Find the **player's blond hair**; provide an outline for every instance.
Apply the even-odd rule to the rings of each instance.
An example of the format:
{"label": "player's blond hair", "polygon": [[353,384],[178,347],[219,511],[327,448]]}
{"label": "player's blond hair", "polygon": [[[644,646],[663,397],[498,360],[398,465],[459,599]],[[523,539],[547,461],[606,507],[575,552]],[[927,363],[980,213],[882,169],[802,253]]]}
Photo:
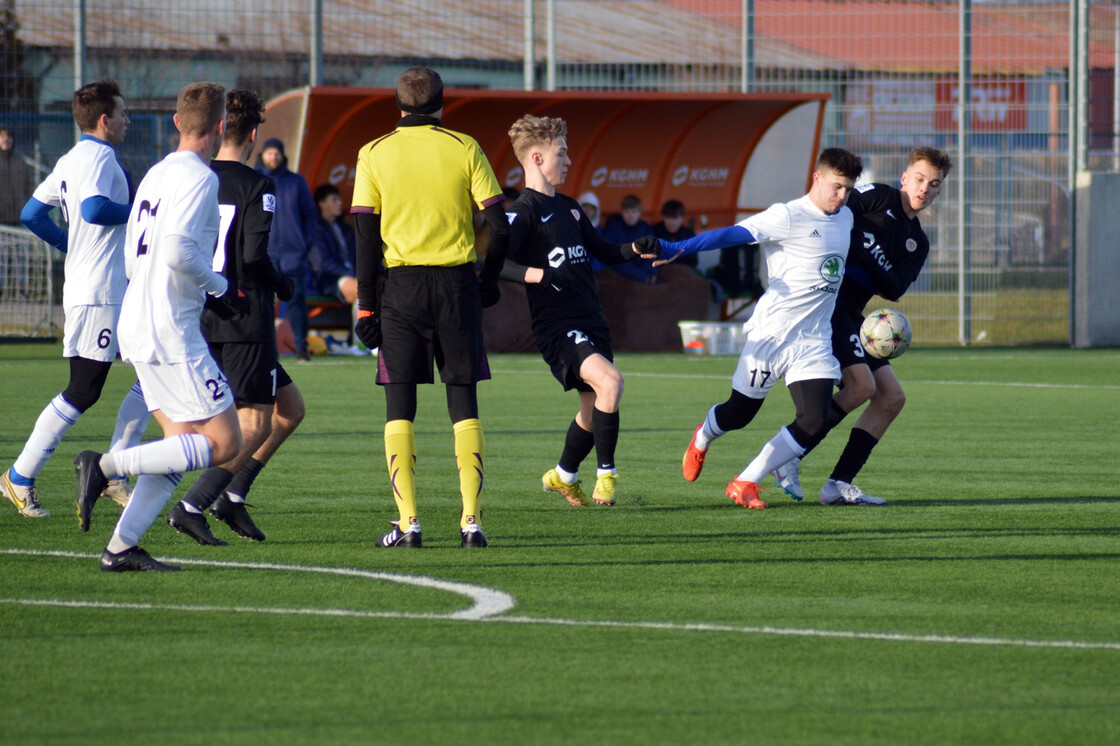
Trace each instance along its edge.
{"label": "player's blond hair", "polygon": [[930,146],[921,146],[912,150],[908,157],[908,168],[918,162],[925,161],[940,171],[943,178],[948,176],[953,164],[949,155],[946,151]]}
{"label": "player's blond hair", "polygon": [[176,111],[180,131],[182,135],[200,137],[208,133],[225,115],[225,89],[221,84],[210,82],[198,82],[185,87],[179,92]]}
{"label": "player's blond hair", "polygon": [[567,128],[566,122],[559,118],[542,117],[526,114],[513,123],[508,133],[510,137],[514,153],[518,160],[522,160],[534,146],[541,146],[550,144],[566,136]]}

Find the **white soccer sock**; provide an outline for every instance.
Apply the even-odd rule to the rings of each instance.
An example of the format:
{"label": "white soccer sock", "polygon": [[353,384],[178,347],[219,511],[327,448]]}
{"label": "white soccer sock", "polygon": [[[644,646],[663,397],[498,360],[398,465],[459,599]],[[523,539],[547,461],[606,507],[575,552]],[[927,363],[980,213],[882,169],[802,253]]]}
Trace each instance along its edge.
{"label": "white soccer sock", "polygon": [[101,468],[107,478],[111,479],[125,475],[183,473],[208,468],[211,460],[211,451],[205,435],[193,433],[175,436],[104,454],[101,460]]}
{"label": "white soccer sock", "polygon": [[121,514],[107,548],[111,552],[116,554],[138,545],[141,537],[157,518],[182,478],[182,474],[162,474],[160,475],[142,475],[137,479],[131,498]]}
{"label": "white soccer sock", "polygon": [[110,452],[116,451],[135,446],[139,444],[148,424],[150,414],[140,385],[137,381],[131,388],[122,401],[118,411],[114,433],[111,441]]}
{"label": "white soccer sock", "polygon": [[697,431],[694,442],[697,448],[701,450],[707,450],[710,446],[711,442],[725,434],[727,432],[721,429],[716,422],[715,410],[717,405],[713,405],[710,409],[701,428]]}
{"label": "white soccer sock", "polygon": [[62,394],[58,394],[41,413],[21,453],[13,465],[19,475],[33,479],[39,474],[54,452],[64,435],[76,422],[82,413],[66,401]]}
{"label": "white soccer sock", "polygon": [[563,483],[570,485],[574,485],[578,480],[578,472],[569,472],[558,465],[554,468]]}
{"label": "white soccer sock", "polygon": [[804,455],[804,450],[789,432],[787,427],[783,427],[761,450],[754,460],[741,472],[737,479],[759,483],[770,471]]}

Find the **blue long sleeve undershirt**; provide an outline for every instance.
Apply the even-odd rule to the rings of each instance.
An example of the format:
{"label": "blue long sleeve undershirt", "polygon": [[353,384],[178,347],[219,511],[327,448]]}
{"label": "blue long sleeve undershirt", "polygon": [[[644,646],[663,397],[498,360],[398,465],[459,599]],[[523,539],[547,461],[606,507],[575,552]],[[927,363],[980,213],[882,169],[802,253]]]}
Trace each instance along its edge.
{"label": "blue long sleeve undershirt", "polygon": [[127,204],[116,203],[106,197],[99,195],[84,199],[81,204],[81,213],[84,221],[91,224],[106,226],[120,225],[126,223],[130,213],[131,205]]}
{"label": "blue long sleeve undershirt", "polygon": [[67,234],[50,219],[51,206],[32,197],[28,201],[21,212],[20,219],[22,223],[38,237],[53,247],[63,252],[67,252]]}
{"label": "blue long sleeve undershirt", "polygon": [[671,242],[660,239],[665,258],[694,254],[703,251],[720,249],[744,244],[757,243],[757,240],[749,230],[738,225],[713,230],[702,233],[692,238],[677,242]]}

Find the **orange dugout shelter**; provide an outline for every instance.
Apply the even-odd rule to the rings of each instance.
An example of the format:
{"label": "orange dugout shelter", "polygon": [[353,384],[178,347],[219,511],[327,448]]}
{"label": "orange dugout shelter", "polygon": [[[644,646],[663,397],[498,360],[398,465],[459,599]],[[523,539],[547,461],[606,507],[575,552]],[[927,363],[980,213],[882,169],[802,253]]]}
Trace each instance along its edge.
{"label": "orange dugout shelter", "polygon": [[[444,126],[473,136],[486,153],[502,185],[523,188],[523,175],[506,134],[511,123],[525,113],[564,118],[569,125],[568,144],[573,163],[562,191],[574,197],[591,190],[598,196],[604,215],[616,212],[623,196],[634,193],[642,200],[646,218],[656,222],[662,202],[677,198],[698,221],[697,228],[726,226],[775,202],[791,200],[806,193],[820,139],[828,94],[797,93],[715,94],[445,90]],[[400,116],[392,88],[308,87],[288,92],[270,101],[257,143],[274,136],[284,141],[291,169],[304,175],[312,189],[323,183],[335,184],[348,206],[352,193],[357,152],[365,143],[393,129]]]}

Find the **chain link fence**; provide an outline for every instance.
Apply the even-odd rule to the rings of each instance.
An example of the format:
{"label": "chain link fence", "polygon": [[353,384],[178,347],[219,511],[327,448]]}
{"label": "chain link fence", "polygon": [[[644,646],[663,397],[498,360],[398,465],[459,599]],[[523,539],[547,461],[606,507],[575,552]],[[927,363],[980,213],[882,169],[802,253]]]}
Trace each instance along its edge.
{"label": "chain link fence", "polygon": [[175,144],[170,114],[178,88],[199,79],[252,88],[268,97],[305,85],[392,86],[403,67],[426,63],[440,70],[449,86],[488,89],[713,92],[825,92],[831,95],[821,144],[847,147],[863,156],[873,180],[896,182],[911,147],[926,143],[947,149],[957,163],[938,202],[922,216],[934,247],[926,270],[900,306],[911,317],[923,342],[1019,344],[1068,343],[1070,335],[1071,183],[1076,169],[1120,170],[1120,9],[1116,0],[923,2],[914,0],[265,0],[243,5],[207,0],[0,0],[4,45],[0,57],[0,124],[12,127],[17,146],[49,165],[74,142],[68,102],[77,82],[112,76],[122,84],[134,122],[119,157],[134,182]]}

